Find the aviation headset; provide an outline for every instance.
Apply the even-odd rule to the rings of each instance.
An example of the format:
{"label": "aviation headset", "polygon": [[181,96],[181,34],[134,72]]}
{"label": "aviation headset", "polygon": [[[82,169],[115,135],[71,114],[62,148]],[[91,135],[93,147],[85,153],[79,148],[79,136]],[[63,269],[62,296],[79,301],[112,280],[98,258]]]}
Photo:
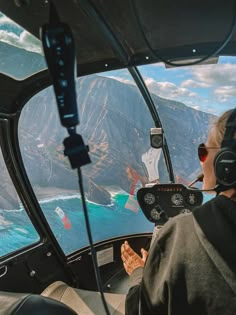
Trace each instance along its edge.
{"label": "aviation headset", "polygon": [[221,143],[221,147],[220,151],[216,155],[214,161],[214,168],[216,179],[216,191],[218,192],[226,190],[230,188],[236,187],[236,137],[234,140],[234,136],[236,132],[236,107],[229,117],[226,123],[223,139]]}

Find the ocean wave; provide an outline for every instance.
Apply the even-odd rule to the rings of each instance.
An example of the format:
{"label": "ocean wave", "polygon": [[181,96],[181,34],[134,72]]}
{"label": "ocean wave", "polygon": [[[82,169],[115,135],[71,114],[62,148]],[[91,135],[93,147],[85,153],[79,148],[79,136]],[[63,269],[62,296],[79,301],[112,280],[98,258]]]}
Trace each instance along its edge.
{"label": "ocean wave", "polygon": [[10,221],[5,219],[3,216],[0,216],[0,227],[2,228],[9,227],[14,223]]}
{"label": "ocean wave", "polygon": [[90,204],[92,204],[98,206],[109,207],[109,208],[114,206],[116,204],[113,202],[107,205],[102,204],[94,202],[95,201],[91,201],[87,199],[86,198],[86,202]]}
{"label": "ocean wave", "polygon": [[52,202],[58,200],[62,200],[77,199],[81,199],[81,195],[79,194],[75,194],[71,195],[61,194],[63,195],[59,195],[52,197],[43,198],[39,200],[39,204],[44,204],[50,202]]}
{"label": "ocean wave", "polygon": [[120,194],[127,194],[127,192],[123,190],[123,189],[118,186],[103,186],[111,195],[113,197]]}
{"label": "ocean wave", "polygon": [[9,213],[16,212],[21,212],[26,210],[22,207],[18,208],[20,209],[0,209],[0,213],[9,212]]}
{"label": "ocean wave", "polygon": [[17,227],[18,228],[14,228],[14,230],[22,233],[27,235],[28,234],[30,233],[25,229]]}
{"label": "ocean wave", "polygon": [[[53,202],[59,200],[66,200],[77,199],[81,200],[81,195],[79,194],[68,195],[62,194],[63,195],[58,195],[53,197],[45,198],[39,200],[39,204],[45,204],[51,202]],[[91,201],[88,199],[86,199],[86,203],[95,205],[100,206],[109,207],[113,207],[115,205],[114,201],[107,205],[102,204]]]}

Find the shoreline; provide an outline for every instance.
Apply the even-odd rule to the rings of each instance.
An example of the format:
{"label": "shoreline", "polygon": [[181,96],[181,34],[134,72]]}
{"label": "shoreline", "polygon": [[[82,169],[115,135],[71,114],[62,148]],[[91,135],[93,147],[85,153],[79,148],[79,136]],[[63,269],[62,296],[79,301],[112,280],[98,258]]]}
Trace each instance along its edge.
{"label": "shoreline", "polygon": [[[54,199],[59,199],[69,197],[75,197],[77,194],[79,198],[81,195],[79,190],[58,188],[59,187],[46,187],[48,188],[36,186],[38,187],[34,187],[34,192],[39,203],[43,203]],[[87,201],[91,203],[104,206],[109,206],[107,207],[113,206],[114,202],[113,200],[108,204],[103,204],[95,202],[86,198]],[[116,194],[117,196],[118,191],[114,192],[109,191],[110,195],[111,193],[111,198],[114,198]]]}
{"label": "shoreline", "polygon": [[[44,202],[51,199],[56,199],[66,197],[74,196],[78,195],[79,198],[81,195],[78,187],[78,190],[74,189],[67,189],[56,187],[49,187],[34,186],[33,191],[35,195],[38,202]],[[118,187],[110,186],[104,186],[104,190],[105,189],[110,193],[112,200],[110,204],[106,205],[107,206],[112,206],[114,201],[113,198],[117,195],[122,194],[126,194],[128,193]],[[16,210],[18,211],[22,206],[22,201],[18,198],[16,200],[16,205],[3,205],[0,209],[1,210],[5,210],[9,211]],[[86,198],[89,202],[96,204],[100,204],[93,201]]]}
{"label": "shoreline", "polygon": [[35,186],[33,190],[38,200],[42,201],[46,199],[49,199],[64,195],[66,196],[70,196],[78,194],[80,195],[80,193],[79,189],[77,190],[73,189],[66,189],[55,187],[43,187]]}
{"label": "shoreline", "polygon": [[[35,186],[33,189],[34,192],[38,200],[46,199],[64,195],[68,196],[73,195],[79,194],[80,196],[80,190],[71,189],[67,189],[55,187],[45,187]],[[126,193],[125,191],[120,188],[116,188],[113,186],[104,186],[104,189],[108,191],[111,195],[113,197],[118,194],[121,193]],[[110,190],[108,189],[109,187],[110,189]]]}

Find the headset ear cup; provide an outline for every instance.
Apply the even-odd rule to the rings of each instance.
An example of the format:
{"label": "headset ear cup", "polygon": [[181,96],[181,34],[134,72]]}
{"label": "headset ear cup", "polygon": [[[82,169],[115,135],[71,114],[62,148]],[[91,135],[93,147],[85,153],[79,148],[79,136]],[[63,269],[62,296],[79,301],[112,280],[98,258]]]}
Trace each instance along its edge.
{"label": "headset ear cup", "polygon": [[214,160],[214,168],[215,174],[217,181],[217,183],[221,184],[230,188],[236,186],[236,152],[233,151],[232,148],[222,148],[217,154]]}

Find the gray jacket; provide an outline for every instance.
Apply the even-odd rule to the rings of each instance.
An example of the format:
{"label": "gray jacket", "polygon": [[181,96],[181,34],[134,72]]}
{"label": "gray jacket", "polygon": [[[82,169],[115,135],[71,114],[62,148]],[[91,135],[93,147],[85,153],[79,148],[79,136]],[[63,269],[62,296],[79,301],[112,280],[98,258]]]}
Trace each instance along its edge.
{"label": "gray jacket", "polygon": [[[160,231],[150,250],[144,269],[138,268],[130,276],[131,286],[126,299],[126,315],[140,314],[197,315],[236,315],[236,203],[223,196],[218,196],[197,209],[192,213],[178,216],[168,221]],[[138,313],[140,307],[142,312]]]}

